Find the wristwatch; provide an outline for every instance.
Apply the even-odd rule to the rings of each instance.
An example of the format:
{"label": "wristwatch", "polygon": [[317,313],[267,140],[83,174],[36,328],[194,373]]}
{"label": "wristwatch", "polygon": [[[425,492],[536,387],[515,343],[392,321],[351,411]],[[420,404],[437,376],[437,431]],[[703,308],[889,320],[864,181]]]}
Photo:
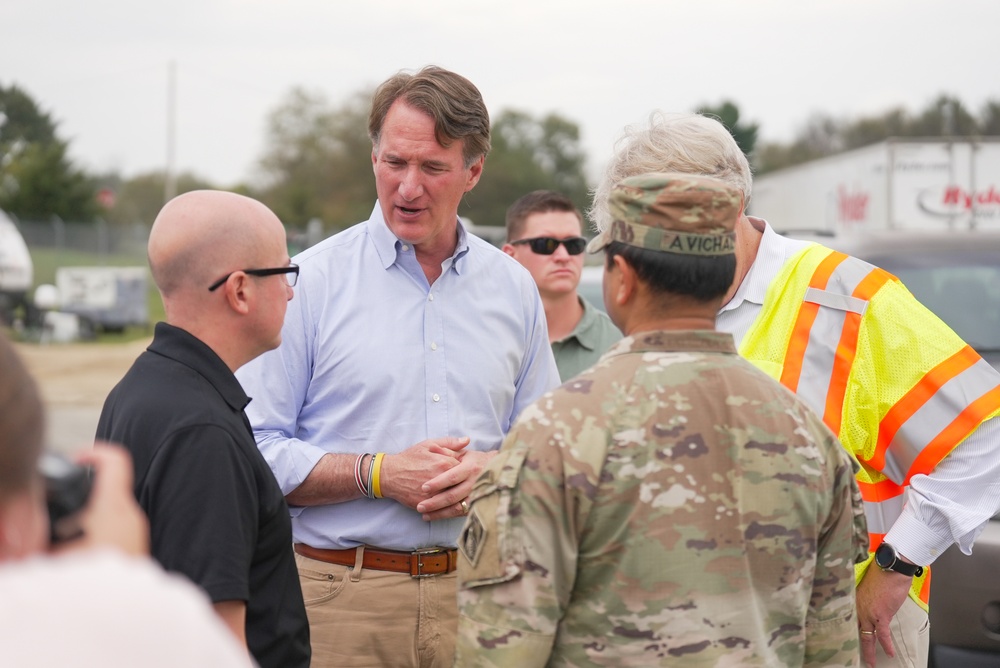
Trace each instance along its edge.
{"label": "wristwatch", "polygon": [[875,564],[883,571],[894,571],[909,576],[921,576],[923,572],[923,567],[918,565],[908,563],[898,558],[895,548],[886,542],[882,542],[875,552],[874,559]]}

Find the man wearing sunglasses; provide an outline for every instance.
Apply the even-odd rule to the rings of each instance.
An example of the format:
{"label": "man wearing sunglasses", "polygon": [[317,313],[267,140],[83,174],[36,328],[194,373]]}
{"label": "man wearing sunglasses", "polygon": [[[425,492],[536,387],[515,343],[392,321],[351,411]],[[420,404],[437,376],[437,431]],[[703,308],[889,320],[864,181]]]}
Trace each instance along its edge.
{"label": "man wearing sunglasses", "polygon": [[283,224],[264,204],[238,194],[197,190],[177,197],[166,204],[151,228],[148,245],[150,269],[163,301],[167,321],[156,324],[154,340],[108,396],[98,424],[97,438],[124,444],[132,454],[135,471],[135,495],[150,521],[151,554],[168,570],[184,574],[207,593],[217,612],[261,667],[307,667],[310,662],[309,628],[291,545],[291,525],[286,501],[256,443],[244,410],[250,400],[233,373],[246,362],[279,345],[285,312],[298,277],[298,267],[289,261]]}
{"label": "man wearing sunglasses", "polygon": [[570,199],[556,191],[538,190],[522,196],[509,207],[506,214],[507,243],[502,248],[529,271],[536,284],[544,306],[549,338],[561,380],[566,381],[593,365],[610,346],[621,338],[621,334],[607,315],[580,297],[577,292],[584,260],[583,252],[587,242],[582,235],[582,216]]}

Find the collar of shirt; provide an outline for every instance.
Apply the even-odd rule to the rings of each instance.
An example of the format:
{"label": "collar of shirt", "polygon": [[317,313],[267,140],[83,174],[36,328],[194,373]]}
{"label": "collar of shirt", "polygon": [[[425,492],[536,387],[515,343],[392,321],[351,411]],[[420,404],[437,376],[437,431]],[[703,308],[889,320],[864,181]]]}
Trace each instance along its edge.
{"label": "collar of shirt", "polygon": [[[385,220],[380,204],[377,200],[367,224],[368,232],[384,270],[397,263],[406,269],[411,262],[403,258],[414,258],[413,245],[401,240],[393,234]],[[468,234],[459,218],[457,222],[457,231],[458,235],[455,251],[452,256],[442,263],[442,270],[447,271],[453,267],[456,273],[461,274],[465,257],[469,251]]]}
{"label": "collar of shirt", "polygon": [[158,322],[154,329],[154,338],[147,351],[166,357],[188,367],[206,379],[234,411],[241,411],[246,407],[250,400],[234,374],[218,355],[206,344],[185,330],[164,322]]}
{"label": "collar of shirt", "polygon": [[762,236],[754,261],[732,299],[719,310],[716,322],[717,330],[731,333],[738,347],[742,344],[743,339],[761,310],[769,287],[782,268],[786,260],[811,242],[792,239],[778,234],[762,219],[750,217],[750,222],[757,229],[762,231]]}
{"label": "collar of shirt", "polygon": [[586,300],[578,296],[578,298],[583,308],[583,315],[572,332],[565,337],[553,343],[560,343],[575,338],[580,345],[584,348],[592,351],[602,344],[602,340],[601,333],[596,326],[599,319],[599,311]]}
{"label": "collar of shirt", "polygon": [[763,304],[767,289],[773,279],[780,270],[786,258],[781,242],[783,238],[775,232],[771,226],[761,219],[751,218],[751,223],[759,229],[763,225],[763,235],[757,253],[749,270],[731,300],[721,308],[720,313],[735,309],[747,301],[759,306]]}
{"label": "collar of shirt", "polygon": [[735,354],[737,353],[731,334],[709,330],[653,330],[638,333],[623,339],[611,347],[604,357],[634,353],[691,352]]}

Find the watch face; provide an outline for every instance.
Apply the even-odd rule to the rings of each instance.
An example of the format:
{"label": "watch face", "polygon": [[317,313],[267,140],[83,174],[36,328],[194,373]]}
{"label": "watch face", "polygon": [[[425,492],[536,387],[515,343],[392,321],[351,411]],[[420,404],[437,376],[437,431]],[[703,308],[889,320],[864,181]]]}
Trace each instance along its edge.
{"label": "watch face", "polygon": [[876,565],[883,569],[890,568],[894,562],[896,558],[895,550],[889,545],[883,542],[875,552],[875,561]]}

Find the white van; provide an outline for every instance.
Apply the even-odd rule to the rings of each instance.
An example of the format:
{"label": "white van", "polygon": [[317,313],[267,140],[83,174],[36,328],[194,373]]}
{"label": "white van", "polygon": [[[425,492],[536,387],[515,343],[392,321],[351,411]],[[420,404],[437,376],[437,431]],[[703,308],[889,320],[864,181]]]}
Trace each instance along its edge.
{"label": "white van", "polygon": [[11,324],[15,309],[20,305],[28,306],[28,295],[33,283],[33,264],[26,244],[20,232],[6,213],[0,210],[0,324]]}

